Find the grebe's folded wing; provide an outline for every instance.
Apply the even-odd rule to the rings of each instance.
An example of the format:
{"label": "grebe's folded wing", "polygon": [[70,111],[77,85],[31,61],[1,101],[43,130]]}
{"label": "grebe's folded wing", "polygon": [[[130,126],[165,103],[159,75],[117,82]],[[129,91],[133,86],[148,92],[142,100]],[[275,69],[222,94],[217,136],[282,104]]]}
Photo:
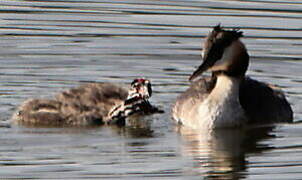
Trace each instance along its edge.
{"label": "grebe's folded wing", "polygon": [[268,84],[254,80],[248,77],[246,77],[242,82],[240,86],[239,98],[241,105],[245,111],[246,114],[249,119],[250,123],[261,123],[284,122],[292,122],[293,118],[293,112],[290,105],[286,99],[284,94],[281,89],[273,85]]}

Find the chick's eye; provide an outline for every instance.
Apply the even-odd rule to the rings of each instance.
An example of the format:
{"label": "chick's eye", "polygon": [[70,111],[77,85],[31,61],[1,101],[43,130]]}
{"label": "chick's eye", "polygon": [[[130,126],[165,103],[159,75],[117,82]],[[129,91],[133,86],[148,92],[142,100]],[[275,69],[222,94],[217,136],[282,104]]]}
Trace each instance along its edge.
{"label": "chick's eye", "polygon": [[140,87],[140,84],[139,83],[136,83],[132,86],[136,88]]}

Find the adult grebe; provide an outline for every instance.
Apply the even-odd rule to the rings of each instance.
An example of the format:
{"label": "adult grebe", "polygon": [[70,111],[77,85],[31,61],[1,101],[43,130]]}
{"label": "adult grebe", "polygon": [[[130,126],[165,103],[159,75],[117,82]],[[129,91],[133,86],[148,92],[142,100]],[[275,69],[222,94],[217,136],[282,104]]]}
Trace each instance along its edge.
{"label": "adult grebe", "polygon": [[212,77],[200,79],[192,83],[188,90],[179,96],[176,101],[172,110],[173,118],[181,124],[194,128],[205,128],[210,129],[222,127],[232,127],[255,123],[291,122],[293,118],[293,112],[282,91],[277,87],[257,81],[245,76],[249,63],[249,56],[244,45],[240,40],[242,36],[242,32],[238,30],[226,30],[218,25],[210,32],[205,41],[203,52],[203,62],[194,73],[190,77],[191,82],[204,72],[208,71],[212,72]]}
{"label": "adult grebe", "polygon": [[152,94],[152,90],[150,81],[146,79],[136,79],[131,83],[131,87],[128,91],[122,87],[109,83],[92,83],[83,85],[79,87],[68,90],[58,94],[54,99],[29,99],[22,104],[12,118],[13,122],[17,124],[32,125],[37,125],[70,126],[96,125],[105,124],[125,124],[125,118],[134,114],[147,114],[163,112],[157,108],[151,105],[148,100]]}

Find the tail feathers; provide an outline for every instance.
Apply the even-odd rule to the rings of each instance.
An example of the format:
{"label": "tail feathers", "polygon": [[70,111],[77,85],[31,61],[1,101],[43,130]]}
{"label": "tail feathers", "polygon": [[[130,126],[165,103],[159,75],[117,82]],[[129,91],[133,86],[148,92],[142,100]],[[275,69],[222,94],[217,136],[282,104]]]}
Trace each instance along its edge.
{"label": "tail feathers", "polygon": [[57,100],[39,99],[29,99],[22,104],[15,113],[12,118],[13,123],[31,126],[69,126],[98,125],[104,123],[102,117],[105,115],[100,114],[97,109],[89,109],[88,106],[86,110],[83,105],[79,105],[74,103],[65,104]]}
{"label": "tail feathers", "polygon": [[29,124],[33,125],[37,124],[42,125],[55,125],[62,124],[65,118],[60,112],[61,107],[61,103],[55,100],[39,99],[29,99],[22,104],[15,113],[12,118],[13,122],[18,124],[20,123],[25,124]]}

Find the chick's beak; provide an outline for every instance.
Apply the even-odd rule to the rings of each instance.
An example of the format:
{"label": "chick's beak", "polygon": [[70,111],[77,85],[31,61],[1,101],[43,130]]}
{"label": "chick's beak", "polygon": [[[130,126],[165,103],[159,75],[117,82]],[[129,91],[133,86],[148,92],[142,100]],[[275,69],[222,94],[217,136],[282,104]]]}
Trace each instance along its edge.
{"label": "chick's beak", "polygon": [[149,92],[148,87],[144,85],[139,85],[137,89],[137,91],[142,97],[143,98],[147,99],[151,96]]}
{"label": "chick's beak", "polygon": [[152,94],[152,90],[150,81],[142,78],[141,79],[137,79],[131,84],[131,88],[129,92],[131,92],[128,94],[130,94],[141,97],[141,98],[146,99],[150,98]]}

